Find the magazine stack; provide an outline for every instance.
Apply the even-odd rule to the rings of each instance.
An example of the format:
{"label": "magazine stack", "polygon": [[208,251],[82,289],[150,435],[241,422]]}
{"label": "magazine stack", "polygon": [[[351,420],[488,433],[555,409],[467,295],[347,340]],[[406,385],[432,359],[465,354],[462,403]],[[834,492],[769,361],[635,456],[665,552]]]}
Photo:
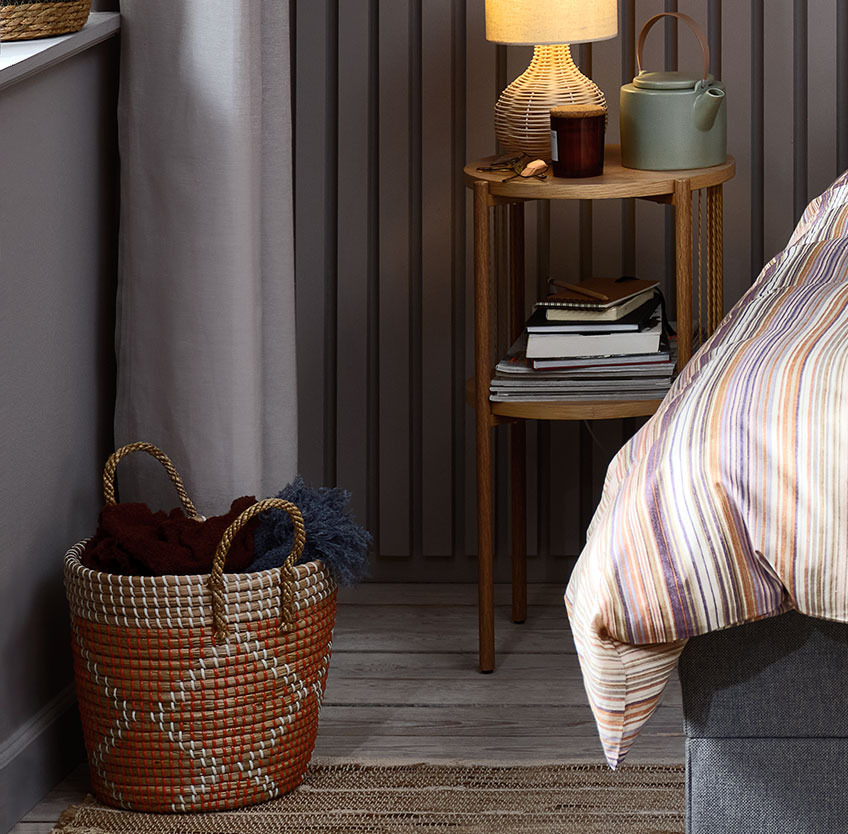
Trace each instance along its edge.
{"label": "magazine stack", "polygon": [[575,285],[552,281],[561,290],[538,302],[521,336],[497,365],[491,384],[490,399],[496,402],[520,401],[601,400],[658,400],[664,397],[672,381],[676,360],[664,323],[663,302],[657,282],[624,277],[618,278],[593,278]]}

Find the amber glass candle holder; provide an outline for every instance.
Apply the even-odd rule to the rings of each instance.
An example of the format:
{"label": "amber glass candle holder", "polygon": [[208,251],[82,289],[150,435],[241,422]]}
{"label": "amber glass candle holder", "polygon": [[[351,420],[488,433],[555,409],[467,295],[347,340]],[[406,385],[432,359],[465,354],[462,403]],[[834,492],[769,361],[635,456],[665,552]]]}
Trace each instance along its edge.
{"label": "amber glass candle holder", "polygon": [[550,109],[552,166],[554,177],[571,178],[600,176],[603,172],[604,143],[606,120],[606,109],[596,105],[562,105]]}

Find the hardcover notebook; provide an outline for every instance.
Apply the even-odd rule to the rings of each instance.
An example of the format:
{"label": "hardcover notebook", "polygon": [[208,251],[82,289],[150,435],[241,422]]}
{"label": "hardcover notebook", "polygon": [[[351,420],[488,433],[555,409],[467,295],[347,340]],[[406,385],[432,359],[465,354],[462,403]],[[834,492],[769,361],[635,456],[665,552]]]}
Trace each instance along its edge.
{"label": "hardcover notebook", "polygon": [[553,322],[592,322],[596,323],[617,321],[641,306],[659,292],[659,288],[652,288],[644,291],[611,307],[600,310],[590,310],[578,307],[556,307],[535,305],[538,309],[544,310],[547,320]]}
{"label": "hardcover notebook", "polygon": [[659,351],[633,355],[612,355],[588,357],[539,359],[531,360],[526,357],[527,335],[526,330],[522,333],[510,347],[505,357],[498,362],[496,368],[496,377],[537,377],[569,375],[622,375],[627,376],[635,374],[653,376],[660,374],[672,375],[676,360],[676,343],[668,344],[665,338],[661,338]]}
{"label": "hardcover notebook", "polygon": [[639,354],[658,351],[662,332],[660,305],[656,304],[654,314],[641,330],[598,333],[528,333],[526,353],[527,359],[585,357],[616,354]]}
{"label": "hardcover notebook", "polygon": [[[528,333],[584,333],[597,332],[606,333],[618,331],[638,331],[653,314],[657,305],[657,299],[653,291],[648,291],[646,299],[637,296],[635,300],[640,301],[639,306],[625,315],[613,320],[606,321],[589,318],[585,319],[580,318],[567,321],[551,319],[546,315],[547,311],[543,308],[537,308],[526,323],[526,329]],[[581,311],[575,310],[570,312],[578,313]]]}
{"label": "hardcover notebook", "polygon": [[649,289],[659,286],[659,281],[632,279],[621,280],[613,278],[594,277],[582,282],[579,286],[598,294],[606,296],[606,301],[601,299],[582,294],[574,290],[565,290],[549,295],[544,299],[538,302],[536,306],[544,308],[548,307],[575,308],[587,310],[605,310],[615,306]]}

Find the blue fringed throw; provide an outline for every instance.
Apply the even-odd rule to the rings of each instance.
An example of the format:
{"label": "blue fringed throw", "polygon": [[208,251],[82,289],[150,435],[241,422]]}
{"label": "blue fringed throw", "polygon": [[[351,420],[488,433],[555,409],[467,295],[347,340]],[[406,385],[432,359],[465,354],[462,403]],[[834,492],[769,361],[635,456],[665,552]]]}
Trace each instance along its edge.
{"label": "blue fringed throw", "polygon": [[[307,486],[300,475],[275,496],[296,505],[303,515],[306,538],[304,550],[299,563],[320,559],[332,574],[338,584],[344,586],[353,585],[364,579],[368,572],[368,548],[371,542],[371,534],[355,522],[347,507],[350,497],[350,492],[337,488]],[[254,537],[255,558],[248,571],[258,571],[282,566],[293,545],[293,524],[288,514],[281,510],[273,510],[261,515]]]}

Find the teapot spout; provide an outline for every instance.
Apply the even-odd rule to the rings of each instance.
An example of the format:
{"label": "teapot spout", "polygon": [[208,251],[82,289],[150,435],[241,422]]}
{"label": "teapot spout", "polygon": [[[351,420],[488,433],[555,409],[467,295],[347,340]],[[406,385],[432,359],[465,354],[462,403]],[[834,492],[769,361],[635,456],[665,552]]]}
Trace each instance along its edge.
{"label": "teapot spout", "polygon": [[694,105],[694,120],[696,128],[702,131],[707,131],[711,129],[713,125],[717,114],[725,95],[725,91],[719,87],[715,86],[708,87],[696,97]]}

